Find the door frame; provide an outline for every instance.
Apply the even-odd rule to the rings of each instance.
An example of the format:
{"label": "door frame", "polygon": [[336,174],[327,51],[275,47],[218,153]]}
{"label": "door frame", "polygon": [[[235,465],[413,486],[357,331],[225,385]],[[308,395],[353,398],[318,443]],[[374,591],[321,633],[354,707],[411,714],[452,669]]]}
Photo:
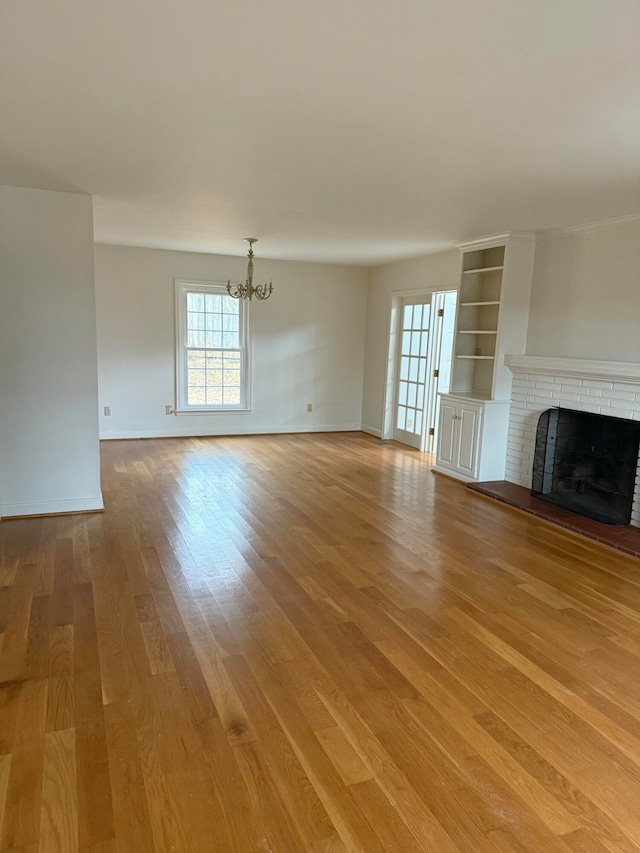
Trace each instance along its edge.
{"label": "door frame", "polygon": [[[435,293],[455,291],[457,293],[459,289],[458,282],[454,285],[441,285],[394,291],[390,295],[389,323],[387,329],[387,345],[386,349],[387,359],[385,375],[381,432],[381,438],[386,441],[394,438],[396,381],[399,368],[399,318],[402,307],[402,300],[407,297],[411,298],[423,296],[431,298]],[[424,450],[424,435],[420,450]],[[431,335],[429,345],[432,346]]]}

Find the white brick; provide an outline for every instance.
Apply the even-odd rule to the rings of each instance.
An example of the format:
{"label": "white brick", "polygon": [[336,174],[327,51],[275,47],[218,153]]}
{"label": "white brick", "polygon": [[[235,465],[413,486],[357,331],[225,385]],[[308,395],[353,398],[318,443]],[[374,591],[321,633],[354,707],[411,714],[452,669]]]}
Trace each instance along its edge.
{"label": "white brick", "polygon": [[580,400],[580,396],[577,394],[569,393],[563,390],[561,397],[561,401],[574,402]]}
{"label": "white brick", "polygon": [[543,401],[547,401],[557,396],[554,391],[536,387],[531,395],[533,399],[542,399]]}
{"label": "white brick", "polygon": [[587,394],[592,397],[603,397],[603,389],[599,387],[589,387],[591,388],[585,389]]}
{"label": "white brick", "polygon": [[635,401],[636,395],[635,393],[627,391],[618,390],[614,389],[606,394],[607,398],[614,400]]}
{"label": "white brick", "polygon": [[541,382],[535,381],[535,387],[536,391],[539,389],[550,391],[555,394],[558,393],[561,387],[558,383],[553,384],[549,382]]}
{"label": "white brick", "polygon": [[636,384],[629,383],[613,382],[613,391],[624,391],[632,393],[640,393],[640,383],[634,383]]}
{"label": "white brick", "polygon": [[607,389],[611,390],[613,387],[613,383],[611,382],[596,380],[589,380],[590,387],[600,388]]}
{"label": "white brick", "polygon": [[611,416],[630,420],[633,419],[633,415],[634,413],[630,410],[617,407],[625,404],[617,401],[612,401],[611,409],[610,412]]}

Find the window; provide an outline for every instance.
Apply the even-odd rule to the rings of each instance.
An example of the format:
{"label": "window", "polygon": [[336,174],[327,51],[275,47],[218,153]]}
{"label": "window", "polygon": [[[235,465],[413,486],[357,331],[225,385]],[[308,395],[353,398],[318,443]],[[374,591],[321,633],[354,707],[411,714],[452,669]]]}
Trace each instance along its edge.
{"label": "window", "polygon": [[247,302],[229,297],[225,285],[199,282],[176,281],[176,319],[177,327],[176,344],[177,412],[206,411],[235,411],[248,409],[248,358],[247,333],[248,329]]}

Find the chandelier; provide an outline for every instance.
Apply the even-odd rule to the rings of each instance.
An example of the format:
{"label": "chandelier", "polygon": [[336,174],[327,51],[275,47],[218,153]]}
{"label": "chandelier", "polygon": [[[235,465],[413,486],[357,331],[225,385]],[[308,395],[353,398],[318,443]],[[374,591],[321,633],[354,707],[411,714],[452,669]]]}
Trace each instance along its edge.
{"label": "chandelier", "polygon": [[258,241],[257,238],[244,238],[249,245],[247,273],[247,277],[244,283],[240,282],[232,287],[231,282],[229,279],[226,287],[228,294],[234,298],[251,300],[254,295],[257,299],[262,300],[268,299],[273,291],[272,281],[267,284],[253,286],[253,273],[254,269],[253,260],[254,255],[252,245]]}

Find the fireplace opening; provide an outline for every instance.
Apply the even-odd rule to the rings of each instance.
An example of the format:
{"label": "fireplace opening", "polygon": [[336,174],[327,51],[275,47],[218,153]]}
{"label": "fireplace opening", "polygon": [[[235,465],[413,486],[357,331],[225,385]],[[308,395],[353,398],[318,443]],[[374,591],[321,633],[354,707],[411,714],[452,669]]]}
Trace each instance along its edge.
{"label": "fireplace opening", "polygon": [[628,525],[631,519],[640,441],[640,422],[561,408],[551,408],[542,413],[538,422],[533,466],[532,495],[581,515],[607,524]]}

